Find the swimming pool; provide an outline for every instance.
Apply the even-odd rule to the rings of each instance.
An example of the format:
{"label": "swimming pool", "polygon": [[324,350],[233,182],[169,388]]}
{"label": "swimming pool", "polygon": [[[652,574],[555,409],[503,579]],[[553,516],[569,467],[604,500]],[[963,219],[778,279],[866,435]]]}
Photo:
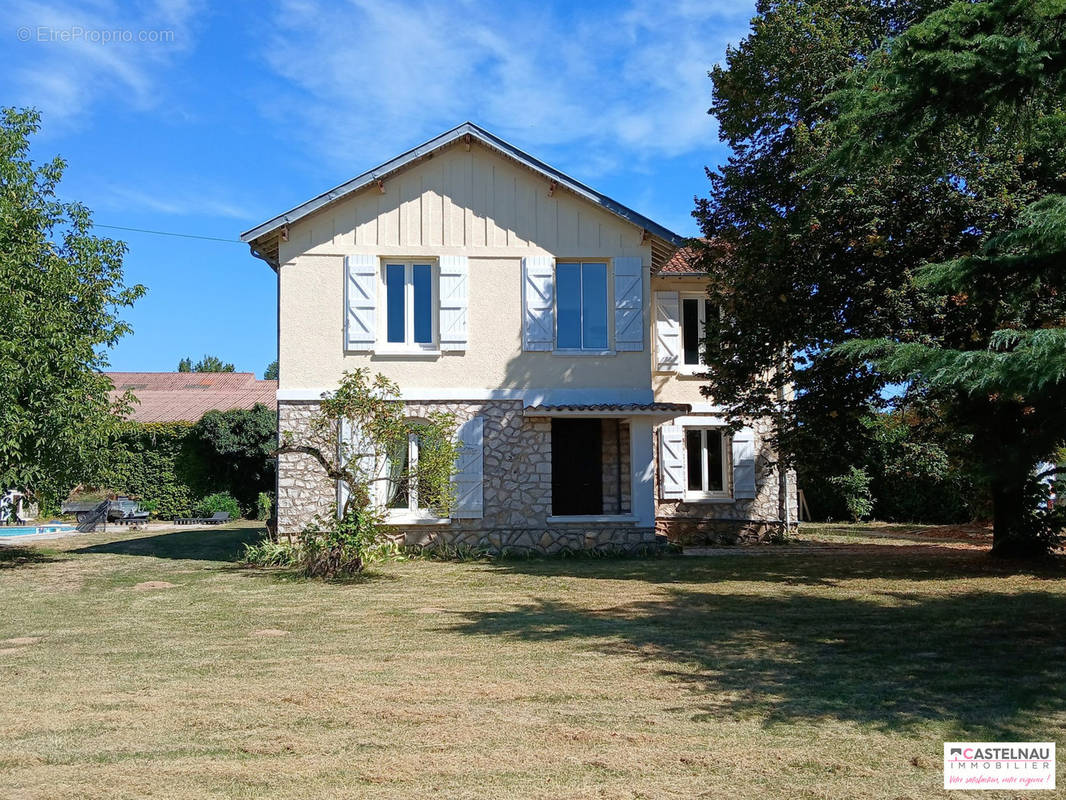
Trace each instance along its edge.
{"label": "swimming pool", "polygon": [[10,537],[43,534],[68,533],[73,532],[76,528],[72,525],[58,522],[32,526],[0,526],[0,537]]}

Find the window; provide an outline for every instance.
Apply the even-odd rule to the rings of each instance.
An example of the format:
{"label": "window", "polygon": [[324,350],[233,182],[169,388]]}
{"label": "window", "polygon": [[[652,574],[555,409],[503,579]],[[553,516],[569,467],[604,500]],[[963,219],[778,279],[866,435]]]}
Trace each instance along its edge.
{"label": "window", "polygon": [[686,497],[697,498],[727,497],[727,484],[725,470],[727,459],[725,453],[726,438],[720,428],[685,428],[686,474]]}
{"label": "window", "polygon": [[401,349],[436,350],[437,330],[435,272],[433,264],[413,262],[387,262],[384,269],[386,299],[385,310],[385,340],[388,345]]}
{"label": "window", "polygon": [[603,262],[558,262],[555,273],[557,305],[556,314],[556,347],[560,349],[587,350],[608,350],[608,317],[607,264]]}
{"label": "window", "polygon": [[710,301],[701,295],[681,295],[681,314],[682,364],[686,367],[700,367],[703,363],[702,355],[705,349],[705,341],[707,319],[716,320],[718,316],[717,311]]}
{"label": "window", "polygon": [[417,425],[413,425],[406,438],[395,443],[388,454],[384,484],[385,490],[385,506],[390,510],[401,513],[407,512],[419,516],[431,516],[430,512],[426,504],[420,504],[420,495],[424,497],[428,493],[411,475],[418,475],[418,461],[421,438]]}

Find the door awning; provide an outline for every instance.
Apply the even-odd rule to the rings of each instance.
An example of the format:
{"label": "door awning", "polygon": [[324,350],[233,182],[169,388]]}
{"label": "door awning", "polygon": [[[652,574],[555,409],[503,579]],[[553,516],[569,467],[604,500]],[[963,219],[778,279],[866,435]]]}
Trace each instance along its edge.
{"label": "door awning", "polygon": [[566,404],[552,405],[542,404],[524,407],[524,417],[652,417],[665,420],[689,414],[692,410],[690,404],[653,402],[652,403],[594,404]]}

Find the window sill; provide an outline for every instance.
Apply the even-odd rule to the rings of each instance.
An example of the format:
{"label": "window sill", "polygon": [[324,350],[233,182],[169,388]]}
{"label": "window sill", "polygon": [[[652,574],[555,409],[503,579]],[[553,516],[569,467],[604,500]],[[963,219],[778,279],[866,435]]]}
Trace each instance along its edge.
{"label": "window sill", "polygon": [[592,350],[564,348],[556,348],[551,351],[553,355],[568,356],[592,356],[607,357],[616,355],[616,350]]}
{"label": "window sill", "polygon": [[390,347],[388,348],[376,348],[372,353],[373,356],[381,356],[395,358],[434,358],[442,356],[442,351],[438,349],[404,348]]}
{"label": "window sill", "polygon": [[678,377],[684,378],[705,377],[708,373],[708,368],[704,365],[682,365],[677,370]]}
{"label": "window sill", "polygon": [[687,494],[682,498],[682,502],[693,504],[732,504],[736,502],[734,497],[723,495],[701,495]]}
{"label": "window sill", "polygon": [[385,523],[389,525],[448,525],[452,521],[450,517],[439,517],[418,515],[406,513],[386,514]]}
{"label": "window sill", "polygon": [[548,516],[546,520],[548,524],[581,523],[635,523],[638,521],[636,516],[631,514],[622,514],[618,515],[554,515]]}

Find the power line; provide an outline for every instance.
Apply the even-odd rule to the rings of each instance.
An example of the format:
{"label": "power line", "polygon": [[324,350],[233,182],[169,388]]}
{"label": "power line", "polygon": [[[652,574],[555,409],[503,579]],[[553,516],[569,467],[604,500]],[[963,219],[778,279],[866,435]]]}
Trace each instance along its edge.
{"label": "power line", "polygon": [[183,238],[205,240],[229,243],[244,244],[239,240],[229,239],[200,235],[181,233],[162,231],[120,226],[93,223],[94,228],[95,227],[134,232],[168,236]]}

